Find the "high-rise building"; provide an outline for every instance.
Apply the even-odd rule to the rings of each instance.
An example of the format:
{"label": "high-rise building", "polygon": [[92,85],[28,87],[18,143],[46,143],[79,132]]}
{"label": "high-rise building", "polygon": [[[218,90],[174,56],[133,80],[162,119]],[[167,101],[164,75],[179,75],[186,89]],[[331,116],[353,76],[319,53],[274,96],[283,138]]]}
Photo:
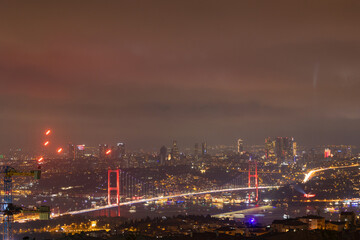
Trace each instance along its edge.
{"label": "high-rise building", "polygon": [[275,141],[273,141],[270,137],[266,137],[268,138],[265,138],[265,155],[267,160],[273,160],[275,157]]}
{"label": "high-rise building", "polygon": [[162,165],[162,166],[166,164],[167,156],[167,148],[164,146],[163,145],[160,149],[159,157],[160,159],[160,165]]}
{"label": "high-rise building", "polygon": [[201,153],[202,155],[206,155],[207,153],[207,144],[208,143],[204,142],[202,144],[202,152]]}
{"label": "high-rise building", "polygon": [[173,144],[171,151],[171,160],[174,162],[176,162],[180,160],[180,155],[177,145],[177,143],[174,139]]}
{"label": "high-rise building", "polygon": [[125,143],[117,143],[117,145],[112,147],[112,153],[111,151],[112,155],[111,153],[113,159],[120,159],[124,157],[125,153]]}
{"label": "high-rise building", "polygon": [[351,158],[352,156],[352,147],[350,146],[345,146],[345,151],[344,149],[345,154],[345,158]]}
{"label": "high-rise building", "polygon": [[126,151],[125,147],[125,143],[120,142],[122,143],[117,143],[117,148],[119,152],[119,153],[121,156],[125,155],[126,152],[125,149]]}
{"label": "high-rise building", "polygon": [[[279,164],[283,163],[282,162],[294,160],[294,158],[296,155],[296,142],[294,145],[294,138],[290,137],[277,137],[275,140],[275,154],[278,165]],[[295,146],[295,150],[294,148]],[[294,154],[295,152],[295,156]]]}
{"label": "high-rise building", "polygon": [[328,158],[331,157],[331,150],[329,148],[325,148],[324,153],[324,158]]}
{"label": "high-rise building", "polygon": [[80,159],[85,157],[85,145],[83,144],[79,145],[77,145],[75,149],[76,151],[76,159],[77,159],[81,158]]}
{"label": "high-rise building", "polygon": [[352,156],[352,146],[344,145],[331,145],[327,147],[331,150],[331,151],[334,157],[340,159],[351,158]]}
{"label": "high-rise building", "polygon": [[292,137],[292,145],[293,157],[297,156],[297,144]]}
{"label": "high-rise building", "polygon": [[69,144],[68,147],[68,158],[71,159],[75,159],[75,146],[73,144]]}
{"label": "high-rise building", "polygon": [[237,144],[237,153],[239,154],[243,152],[243,140],[242,139],[238,139]]}
{"label": "high-rise building", "polygon": [[294,161],[295,158],[297,154],[297,147],[296,142],[295,142],[293,137],[278,137],[273,140],[269,137],[265,139],[265,153],[266,159],[271,160],[276,160],[277,165],[287,161]]}

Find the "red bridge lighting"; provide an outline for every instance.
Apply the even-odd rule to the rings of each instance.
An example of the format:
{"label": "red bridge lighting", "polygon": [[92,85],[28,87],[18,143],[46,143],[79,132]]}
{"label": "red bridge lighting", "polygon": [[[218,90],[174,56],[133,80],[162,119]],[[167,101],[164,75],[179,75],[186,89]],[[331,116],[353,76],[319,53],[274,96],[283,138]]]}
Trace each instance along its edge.
{"label": "red bridge lighting", "polygon": [[49,131],[48,129],[45,133],[45,135],[49,135],[51,132],[50,128]]}
{"label": "red bridge lighting", "polygon": [[47,141],[44,143],[44,146],[50,145],[48,144],[51,142]]}

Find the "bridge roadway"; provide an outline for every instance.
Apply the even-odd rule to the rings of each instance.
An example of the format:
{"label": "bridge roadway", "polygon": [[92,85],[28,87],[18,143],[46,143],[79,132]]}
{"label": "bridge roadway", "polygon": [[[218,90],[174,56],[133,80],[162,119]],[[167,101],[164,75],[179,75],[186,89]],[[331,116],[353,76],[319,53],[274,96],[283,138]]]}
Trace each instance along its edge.
{"label": "bridge roadway", "polygon": [[[219,189],[206,191],[198,192],[193,192],[181,194],[165,196],[156,197],[147,199],[143,199],[125,202],[120,203],[119,205],[115,204],[110,205],[100,206],[93,208],[74,211],[70,211],[65,213],[53,216],[51,217],[57,217],[65,215],[72,215],[86,213],[94,211],[102,210],[120,206],[124,206],[129,205],[141,203],[155,201],[163,199],[172,198],[176,198],[189,196],[207,194],[225,192],[238,191],[251,190],[255,190],[255,188],[230,188],[228,189]],[[262,187],[258,187],[258,189],[265,189],[278,188],[281,186],[264,186]]]}

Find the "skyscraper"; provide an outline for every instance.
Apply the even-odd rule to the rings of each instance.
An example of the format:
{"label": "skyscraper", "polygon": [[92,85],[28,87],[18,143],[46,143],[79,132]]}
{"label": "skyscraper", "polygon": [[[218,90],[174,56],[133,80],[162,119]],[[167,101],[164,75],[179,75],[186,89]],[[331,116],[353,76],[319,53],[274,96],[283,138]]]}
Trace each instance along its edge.
{"label": "skyscraper", "polygon": [[177,143],[174,139],[173,144],[171,151],[171,160],[174,162],[176,162],[180,160],[180,156],[179,151],[177,145]]}
{"label": "skyscraper", "polygon": [[280,164],[285,161],[291,161],[293,160],[295,156],[294,153],[296,154],[296,142],[294,145],[294,138],[290,137],[277,137],[275,141],[275,152],[277,163],[278,164]]}
{"label": "skyscraper", "polygon": [[324,153],[324,158],[328,158],[331,157],[331,150],[329,148],[325,148]]}
{"label": "skyscraper", "polygon": [[68,147],[68,158],[71,159],[75,159],[75,146],[73,144],[69,144]]}
{"label": "skyscraper", "polygon": [[297,156],[297,144],[292,137],[292,147],[293,157]]}
{"label": "skyscraper", "polygon": [[120,158],[124,157],[125,153],[125,143],[124,143],[120,142],[122,143],[117,143],[116,147],[114,147],[113,155],[115,159],[122,159]]}
{"label": "skyscraper", "polygon": [[162,165],[162,166],[166,164],[167,154],[167,148],[164,146],[163,145],[160,149],[159,157],[160,159],[160,165]]}
{"label": "skyscraper", "polygon": [[239,155],[242,151],[243,153],[243,140],[242,139],[238,139],[237,144],[237,152]]}
{"label": "skyscraper", "polygon": [[120,142],[122,143],[117,143],[117,146],[120,152],[120,154],[125,155],[126,152],[125,143]]}
{"label": "skyscraper", "polygon": [[297,153],[297,147],[296,142],[295,142],[293,137],[276,137],[274,140],[269,137],[265,139],[265,155],[267,160],[276,160],[276,163],[280,165],[282,163],[286,161],[294,161],[294,159]]}
{"label": "skyscraper", "polygon": [[265,155],[267,160],[271,160],[275,158],[275,141],[273,141],[270,137],[266,137],[268,138],[265,138]]}
{"label": "skyscraper", "polygon": [[79,145],[77,145],[75,149],[76,153],[76,159],[80,158],[80,159],[85,157],[85,145],[83,144]]}
{"label": "skyscraper", "polygon": [[202,144],[202,155],[206,155],[207,153],[207,144],[208,143],[204,142]]}

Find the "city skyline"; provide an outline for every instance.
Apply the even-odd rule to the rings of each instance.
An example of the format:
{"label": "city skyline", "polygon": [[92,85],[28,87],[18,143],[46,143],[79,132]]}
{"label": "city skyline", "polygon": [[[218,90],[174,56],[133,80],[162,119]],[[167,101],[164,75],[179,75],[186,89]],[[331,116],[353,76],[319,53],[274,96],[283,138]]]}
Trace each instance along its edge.
{"label": "city skyline", "polygon": [[0,172],[1,177],[0,234],[3,240],[26,239],[175,239],[255,239],[270,240],[291,239],[295,240],[360,239],[360,80],[360,1],[319,0],[315,1],[187,0],[31,1],[2,1],[0,11]]}
{"label": "city skyline", "polygon": [[359,3],[355,1],[338,2],[338,1],[291,3],[284,1],[258,4],[251,1],[235,1],[228,4],[205,1],[192,2],[174,1],[158,4],[115,1],[110,4],[53,2],[28,3],[24,1],[20,9],[16,3],[6,2],[1,10],[0,57],[1,105],[0,130],[2,134],[0,150],[18,146],[28,148],[35,146],[41,139],[40,132],[47,128],[56,129],[57,139],[64,143],[72,142],[93,145],[106,142],[125,142],[133,148],[158,148],[176,139],[180,145],[192,146],[205,140],[212,144],[234,144],[239,137],[249,144],[263,144],[265,136],[294,136],[299,143],[314,144],[346,144],[359,145],[359,96],[356,90],[360,88],[359,55]]}

